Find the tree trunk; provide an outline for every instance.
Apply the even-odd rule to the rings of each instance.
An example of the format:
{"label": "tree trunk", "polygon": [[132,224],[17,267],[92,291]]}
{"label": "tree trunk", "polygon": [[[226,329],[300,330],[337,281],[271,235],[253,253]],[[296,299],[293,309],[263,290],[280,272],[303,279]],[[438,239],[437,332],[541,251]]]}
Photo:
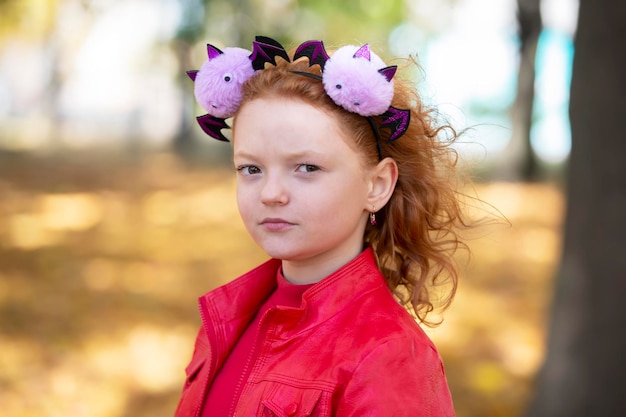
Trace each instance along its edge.
{"label": "tree trunk", "polygon": [[532,124],[532,115],[534,98],[535,76],[535,63],[538,40],[543,27],[540,12],[540,0],[517,0],[517,18],[519,26],[520,50],[520,58],[516,96],[511,112],[512,124],[512,135],[509,143],[501,159],[494,175],[498,179],[511,180],[534,181],[538,179],[538,164],[530,140],[530,131]]}
{"label": "tree trunk", "polygon": [[177,133],[173,140],[172,147],[173,151],[181,156],[187,156],[194,151],[196,145],[193,138],[192,121],[194,118],[194,100],[192,92],[193,90],[193,83],[185,73],[188,70],[197,69],[191,65],[191,45],[183,39],[177,42],[174,42],[178,65],[178,82],[183,86],[184,96],[183,102],[181,108],[181,123]]}
{"label": "tree trunk", "polygon": [[572,130],[572,148],[569,165],[567,190],[568,198],[562,258],[556,284],[546,361],[538,376],[535,398],[527,414],[532,417],[626,416],[623,388],[626,384],[626,236],[626,136],[623,101],[626,96],[626,54],[624,50],[626,39],[626,2],[619,0],[580,0],[579,20],[576,38],[570,101],[570,114]]}

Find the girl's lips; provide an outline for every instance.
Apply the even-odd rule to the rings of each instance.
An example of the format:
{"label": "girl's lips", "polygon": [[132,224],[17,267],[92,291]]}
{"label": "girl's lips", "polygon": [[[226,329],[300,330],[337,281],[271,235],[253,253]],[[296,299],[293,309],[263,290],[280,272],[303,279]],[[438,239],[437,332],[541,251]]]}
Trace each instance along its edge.
{"label": "girl's lips", "polygon": [[283,219],[277,218],[266,218],[262,220],[261,225],[264,228],[269,231],[281,231],[286,229],[294,225],[294,224]]}

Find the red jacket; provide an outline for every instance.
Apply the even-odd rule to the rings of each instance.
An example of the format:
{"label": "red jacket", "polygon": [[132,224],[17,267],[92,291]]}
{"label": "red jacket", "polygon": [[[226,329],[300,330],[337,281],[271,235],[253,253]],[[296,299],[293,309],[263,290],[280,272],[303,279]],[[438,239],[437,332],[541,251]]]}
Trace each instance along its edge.
{"label": "red jacket", "polygon": [[[338,416],[449,417],[455,415],[440,356],[431,341],[404,308],[394,299],[377,267],[372,250],[367,248],[362,254],[306,291],[300,308],[279,308],[268,311],[260,322],[262,338],[258,356],[236,407],[235,416]],[[204,295],[199,301],[203,325],[198,335],[192,359],[186,370],[187,377],[175,417],[199,416],[206,394],[217,371],[259,307],[275,287],[280,260],[272,259],[237,279]]]}

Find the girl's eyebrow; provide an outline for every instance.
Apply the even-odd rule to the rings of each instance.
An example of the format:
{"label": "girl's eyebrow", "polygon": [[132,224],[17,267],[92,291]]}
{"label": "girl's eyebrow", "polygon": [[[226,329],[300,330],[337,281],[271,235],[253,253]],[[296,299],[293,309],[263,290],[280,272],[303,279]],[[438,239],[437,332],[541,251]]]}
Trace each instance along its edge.
{"label": "girl's eyebrow", "polygon": [[254,154],[244,151],[237,151],[233,153],[233,158],[238,158],[236,157],[247,159],[254,159],[258,157]]}
{"label": "girl's eyebrow", "polygon": [[317,151],[311,150],[302,150],[304,151],[292,152],[287,154],[287,157],[291,159],[300,159],[310,157],[319,157],[323,156],[323,153]]}

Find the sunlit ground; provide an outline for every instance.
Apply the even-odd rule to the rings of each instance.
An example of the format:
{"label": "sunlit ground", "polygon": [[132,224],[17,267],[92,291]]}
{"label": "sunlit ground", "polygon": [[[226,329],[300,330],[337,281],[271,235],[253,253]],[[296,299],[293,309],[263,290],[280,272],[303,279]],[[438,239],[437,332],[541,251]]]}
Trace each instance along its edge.
{"label": "sunlit ground", "polygon": [[[59,160],[47,158],[3,158],[0,162],[0,400],[2,416],[170,417],[173,413],[199,321],[196,309],[197,296],[241,273],[265,259],[243,231],[234,202],[234,181],[231,173],[186,165],[170,155],[162,154],[132,159],[110,160],[85,155]],[[464,271],[458,295],[440,327],[429,331],[443,355],[459,417],[520,416],[529,397],[531,380],[543,358],[545,321],[560,243],[560,225],[563,201],[559,190],[550,185],[493,183],[475,186],[480,197],[497,207],[511,222],[511,227],[502,223],[483,228],[479,238],[470,242],[474,258]]]}

